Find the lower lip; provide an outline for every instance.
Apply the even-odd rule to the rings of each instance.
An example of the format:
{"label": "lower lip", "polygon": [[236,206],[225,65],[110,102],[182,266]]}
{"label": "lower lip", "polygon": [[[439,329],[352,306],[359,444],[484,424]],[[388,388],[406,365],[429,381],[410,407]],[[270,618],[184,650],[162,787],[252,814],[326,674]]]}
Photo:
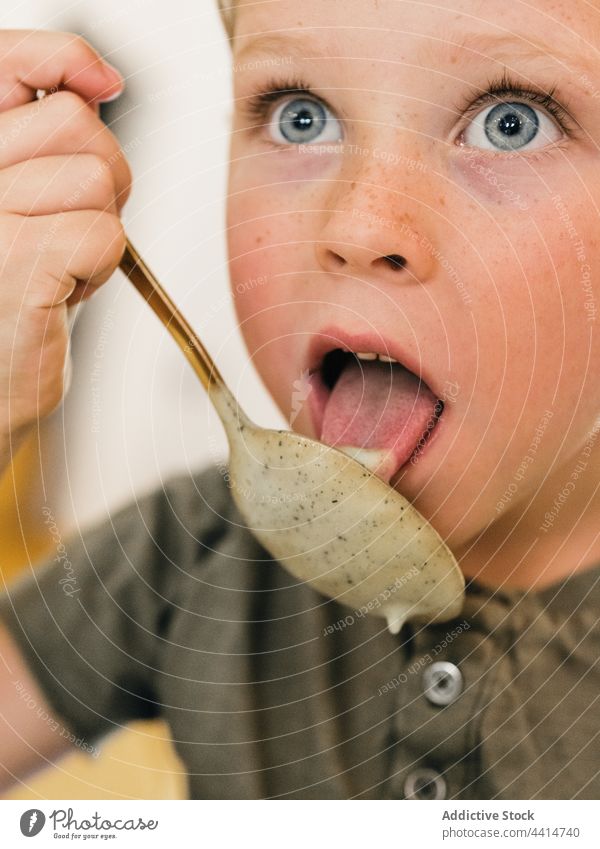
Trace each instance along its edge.
{"label": "lower lip", "polygon": [[[309,376],[309,384],[311,388],[308,398],[309,411],[315,436],[320,441],[325,409],[330,391],[323,382],[319,370]],[[409,466],[415,466],[420,462],[429,445],[436,436],[443,413],[443,409],[440,415],[436,417],[435,422],[427,432],[427,436],[421,438],[406,461],[395,471],[389,482],[392,487],[401,474],[408,470]]]}

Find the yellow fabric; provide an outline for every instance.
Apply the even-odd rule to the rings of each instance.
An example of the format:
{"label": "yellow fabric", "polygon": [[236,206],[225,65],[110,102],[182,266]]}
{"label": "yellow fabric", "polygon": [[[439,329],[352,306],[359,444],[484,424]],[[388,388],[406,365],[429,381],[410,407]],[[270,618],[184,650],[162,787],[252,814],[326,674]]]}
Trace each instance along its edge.
{"label": "yellow fabric", "polygon": [[100,747],[100,755],[96,758],[77,752],[68,754],[54,766],[39,772],[11,790],[4,798],[16,800],[39,799],[182,799],[187,798],[187,780],[185,771],[172,749],[168,727],[162,721],[135,722],[124,730],[107,737]]}
{"label": "yellow fabric", "polygon": [[2,555],[0,561],[0,575],[7,581],[19,572],[29,561],[36,561],[49,550],[49,540],[44,535],[41,520],[40,492],[42,491],[37,448],[37,433],[24,443],[16,454],[12,464],[0,478],[0,538],[2,542]]}

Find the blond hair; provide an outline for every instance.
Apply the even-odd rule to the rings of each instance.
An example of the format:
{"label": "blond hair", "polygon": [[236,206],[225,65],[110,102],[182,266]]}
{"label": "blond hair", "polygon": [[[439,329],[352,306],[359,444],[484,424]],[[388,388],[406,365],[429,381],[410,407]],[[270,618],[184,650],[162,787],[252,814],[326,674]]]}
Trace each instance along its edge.
{"label": "blond hair", "polygon": [[229,40],[231,42],[233,37],[235,12],[235,0],[218,0],[218,5],[221,18]]}

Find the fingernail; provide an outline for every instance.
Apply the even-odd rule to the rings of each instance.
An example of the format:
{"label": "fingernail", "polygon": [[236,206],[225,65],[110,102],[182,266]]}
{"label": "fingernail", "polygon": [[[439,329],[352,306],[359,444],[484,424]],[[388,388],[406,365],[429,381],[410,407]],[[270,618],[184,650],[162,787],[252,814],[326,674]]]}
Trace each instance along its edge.
{"label": "fingernail", "polygon": [[111,64],[103,60],[103,69],[106,78],[110,80],[110,84],[107,88],[113,89],[116,83],[118,85],[118,89],[109,95],[96,98],[97,102],[104,103],[111,102],[120,96],[124,89],[125,85],[125,80],[119,71]]}
{"label": "fingernail", "polygon": [[104,70],[115,76],[122,81],[123,79],[122,75],[119,70],[105,59],[102,59],[102,62]]}
{"label": "fingernail", "polygon": [[108,103],[113,101],[120,97],[123,92],[123,89],[119,89],[119,90],[112,94],[107,96],[101,96],[95,99],[95,102],[100,103]]}

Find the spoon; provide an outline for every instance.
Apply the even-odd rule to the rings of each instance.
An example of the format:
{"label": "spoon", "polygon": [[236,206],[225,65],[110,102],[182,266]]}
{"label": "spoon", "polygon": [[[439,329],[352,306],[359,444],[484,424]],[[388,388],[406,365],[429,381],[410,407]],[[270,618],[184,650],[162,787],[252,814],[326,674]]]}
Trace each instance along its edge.
{"label": "spoon", "polygon": [[380,451],[349,446],[339,450],[290,431],[260,428],[247,417],[226,385],[209,353],[128,240],[120,267],[166,327],[203,384],[225,428],[230,450],[229,474],[232,496],[249,528],[264,548],[294,576],[324,594],[361,612],[384,617],[391,633],[397,634],[406,621],[441,622],[459,615],[464,599],[464,577],[453,554],[429,522],[404,497],[372,472],[383,458]]}

